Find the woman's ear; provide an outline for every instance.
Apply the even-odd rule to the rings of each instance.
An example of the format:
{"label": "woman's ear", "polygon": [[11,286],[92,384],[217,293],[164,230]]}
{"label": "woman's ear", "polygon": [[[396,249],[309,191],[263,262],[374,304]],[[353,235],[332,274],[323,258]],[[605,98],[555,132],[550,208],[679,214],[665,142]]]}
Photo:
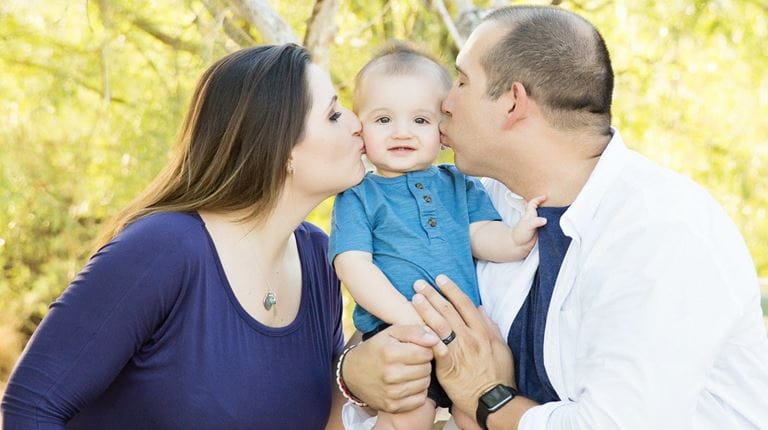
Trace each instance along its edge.
{"label": "woman's ear", "polygon": [[526,116],[527,112],[529,99],[525,88],[521,82],[514,82],[509,91],[501,95],[500,100],[505,108],[507,109],[506,116],[504,123],[504,128],[508,129],[515,125],[518,121]]}

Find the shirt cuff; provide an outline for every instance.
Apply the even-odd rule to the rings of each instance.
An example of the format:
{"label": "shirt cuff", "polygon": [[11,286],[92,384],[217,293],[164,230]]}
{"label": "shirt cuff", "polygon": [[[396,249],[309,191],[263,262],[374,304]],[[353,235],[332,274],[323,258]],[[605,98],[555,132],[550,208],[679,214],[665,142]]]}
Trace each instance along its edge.
{"label": "shirt cuff", "polygon": [[551,402],[528,409],[521,418],[518,426],[518,430],[537,430],[546,429],[551,415],[556,409],[574,403],[569,401],[560,401],[556,402]]}

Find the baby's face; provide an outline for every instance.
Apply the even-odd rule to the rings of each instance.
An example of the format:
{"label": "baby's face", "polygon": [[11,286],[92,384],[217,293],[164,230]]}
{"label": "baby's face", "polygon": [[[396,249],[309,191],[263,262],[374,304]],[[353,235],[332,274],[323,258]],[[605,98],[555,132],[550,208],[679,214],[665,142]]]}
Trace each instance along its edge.
{"label": "baby's face", "polygon": [[426,169],[434,162],[441,148],[439,130],[439,122],[441,118],[441,103],[446,91],[437,78],[424,73],[390,76],[379,73],[373,73],[364,81],[359,95],[358,114],[362,124],[362,135],[364,140],[368,159],[377,169],[377,174],[390,177],[402,175],[407,172]]}

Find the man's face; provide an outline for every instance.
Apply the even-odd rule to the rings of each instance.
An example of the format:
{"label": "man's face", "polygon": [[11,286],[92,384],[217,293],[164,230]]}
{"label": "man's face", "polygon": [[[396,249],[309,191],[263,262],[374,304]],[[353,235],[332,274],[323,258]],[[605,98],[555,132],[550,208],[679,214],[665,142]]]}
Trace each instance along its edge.
{"label": "man's face", "polygon": [[467,174],[477,176],[490,176],[494,166],[498,161],[494,155],[501,142],[504,121],[506,117],[506,110],[502,104],[489,98],[486,93],[488,84],[486,74],[481,62],[488,49],[496,44],[506,32],[497,23],[485,22],[474,30],[457,56],[456,62],[458,78],[441,106],[446,116],[439,126],[444,135],[443,142],[454,150],[456,166]]}

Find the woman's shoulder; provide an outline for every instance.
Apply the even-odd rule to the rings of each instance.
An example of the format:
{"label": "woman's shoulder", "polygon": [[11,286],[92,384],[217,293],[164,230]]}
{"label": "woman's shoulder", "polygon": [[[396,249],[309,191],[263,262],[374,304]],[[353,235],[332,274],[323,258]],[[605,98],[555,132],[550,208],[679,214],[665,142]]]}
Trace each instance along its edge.
{"label": "woman's shoulder", "polygon": [[144,279],[147,284],[153,283],[170,296],[175,296],[184,283],[185,276],[194,261],[198,261],[205,251],[206,247],[200,245],[204,235],[200,220],[191,214],[164,212],[144,216],[132,222],[93,255],[80,275],[99,283],[107,283],[117,288],[124,287],[128,288],[140,279]]}
{"label": "woman's shoulder", "polygon": [[142,217],[126,226],[108,245],[117,245],[128,250],[136,249],[157,250],[162,248],[173,249],[193,249],[200,248],[191,245],[204,234],[202,221],[196,213],[180,212],[160,212]]}
{"label": "woman's shoulder", "polygon": [[295,231],[299,240],[303,240],[311,243],[314,245],[318,245],[327,247],[328,235],[323,229],[308,221],[303,221]]}

